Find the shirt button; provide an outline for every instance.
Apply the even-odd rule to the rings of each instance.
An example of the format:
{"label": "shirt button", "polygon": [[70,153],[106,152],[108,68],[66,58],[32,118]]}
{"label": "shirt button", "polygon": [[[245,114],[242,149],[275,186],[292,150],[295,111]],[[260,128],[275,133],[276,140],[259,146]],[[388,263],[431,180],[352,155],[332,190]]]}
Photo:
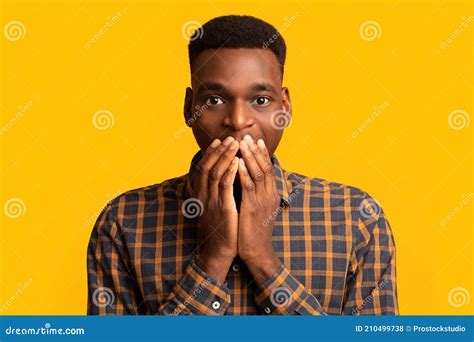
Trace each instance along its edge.
{"label": "shirt button", "polygon": [[270,314],[271,313],[271,309],[268,307],[266,307],[265,306],[264,311],[266,314]]}
{"label": "shirt button", "polygon": [[212,308],[216,310],[220,308],[221,305],[219,301],[214,301],[212,304]]}
{"label": "shirt button", "polygon": [[239,264],[235,264],[232,266],[232,270],[235,272],[239,272],[240,268]]}

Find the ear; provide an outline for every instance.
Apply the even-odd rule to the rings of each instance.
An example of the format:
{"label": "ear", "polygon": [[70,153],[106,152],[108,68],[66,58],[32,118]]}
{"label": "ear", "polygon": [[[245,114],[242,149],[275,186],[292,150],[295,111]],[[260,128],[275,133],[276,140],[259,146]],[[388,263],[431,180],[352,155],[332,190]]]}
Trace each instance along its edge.
{"label": "ear", "polygon": [[291,116],[292,114],[292,109],[290,97],[290,93],[288,88],[287,87],[283,87],[282,90],[282,107],[284,111],[290,113]]}
{"label": "ear", "polygon": [[192,109],[193,92],[191,88],[187,86],[186,90],[184,102],[184,114],[185,122],[188,127],[192,127],[193,107]]}

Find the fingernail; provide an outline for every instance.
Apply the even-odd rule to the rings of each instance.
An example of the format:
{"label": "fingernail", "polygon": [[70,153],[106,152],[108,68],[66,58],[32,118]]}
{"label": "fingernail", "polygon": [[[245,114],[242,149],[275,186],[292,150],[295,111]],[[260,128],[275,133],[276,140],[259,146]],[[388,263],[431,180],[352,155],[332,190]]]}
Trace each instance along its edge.
{"label": "fingernail", "polygon": [[211,144],[210,146],[213,148],[217,147],[220,143],[220,140],[219,139],[215,139]]}
{"label": "fingernail", "polygon": [[257,142],[257,144],[262,150],[265,149],[265,144],[263,140],[264,139],[259,139]]}
{"label": "fingernail", "polygon": [[253,140],[250,135],[245,135],[244,138],[244,139],[250,144],[248,145],[253,144]]}
{"label": "fingernail", "polygon": [[229,136],[224,140],[223,144],[227,146],[228,145],[234,140],[233,137]]}

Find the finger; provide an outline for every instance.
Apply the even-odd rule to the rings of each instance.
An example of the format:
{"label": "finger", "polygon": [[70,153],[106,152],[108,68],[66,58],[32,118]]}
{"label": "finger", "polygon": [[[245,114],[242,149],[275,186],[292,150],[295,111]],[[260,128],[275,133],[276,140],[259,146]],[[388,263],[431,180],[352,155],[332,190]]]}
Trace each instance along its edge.
{"label": "finger", "polygon": [[254,201],[255,197],[255,184],[250,176],[250,175],[243,159],[239,157],[239,171],[238,169],[242,192],[242,201],[248,202],[249,201]]}
{"label": "finger", "polygon": [[237,141],[232,140],[227,150],[223,152],[208,174],[208,192],[211,197],[217,200],[218,199],[219,183],[223,175],[229,166],[231,162],[235,156],[238,150],[239,145]]}
{"label": "finger", "polygon": [[260,168],[245,138],[240,143],[240,148],[243,159],[250,175],[257,188],[261,188],[264,184],[264,176],[263,172]]}
{"label": "finger", "polygon": [[265,187],[268,193],[272,193],[276,188],[274,173],[274,167],[272,163],[271,159],[265,145],[263,139],[259,139],[256,145],[250,136],[246,135],[244,138],[263,175]]}
{"label": "finger", "polygon": [[233,185],[238,169],[238,165],[239,159],[238,157],[234,157],[226,171],[222,177],[219,184],[219,189],[220,189],[219,193],[220,201],[224,207],[229,207],[231,206],[235,208],[236,205],[233,194]]}
{"label": "finger", "polygon": [[221,143],[219,139],[215,139],[211,145],[207,148],[203,156],[196,166],[196,175],[194,183],[196,193],[200,194],[202,190],[207,190],[208,180],[208,176],[209,172],[220,157],[222,153],[226,151],[231,142],[234,140],[233,137],[228,137]]}
{"label": "finger", "polygon": [[265,187],[268,193],[272,193],[272,191],[276,190],[276,183],[275,170],[269,153],[262,138],[257,141],[256,149],[260,152],[254,154],[257,161],[260,167],[264,174],[265,182]]}

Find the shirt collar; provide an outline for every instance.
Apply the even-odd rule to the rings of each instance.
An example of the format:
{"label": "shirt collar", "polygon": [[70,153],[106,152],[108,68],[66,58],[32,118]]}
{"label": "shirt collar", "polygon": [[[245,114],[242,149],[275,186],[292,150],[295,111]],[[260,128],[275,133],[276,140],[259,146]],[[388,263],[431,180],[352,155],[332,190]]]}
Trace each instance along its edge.
{"label": "shirt collar", "polygon": [[[288,182],[287,175],[286,171],[282,168],[276,156],[273,153],[271,160],[274,166],[277,189],[280,196],[281,202],[281,207],[290,207],[289,194],[291,191],[291,182]],[[190,197],[193,192],[193,188],[195,173],[195,167],[202,157],[203,153],[201,150],[196,153],[192,159],[188,174],[186,176],[186,180],[184,196],[185,199]]]}

